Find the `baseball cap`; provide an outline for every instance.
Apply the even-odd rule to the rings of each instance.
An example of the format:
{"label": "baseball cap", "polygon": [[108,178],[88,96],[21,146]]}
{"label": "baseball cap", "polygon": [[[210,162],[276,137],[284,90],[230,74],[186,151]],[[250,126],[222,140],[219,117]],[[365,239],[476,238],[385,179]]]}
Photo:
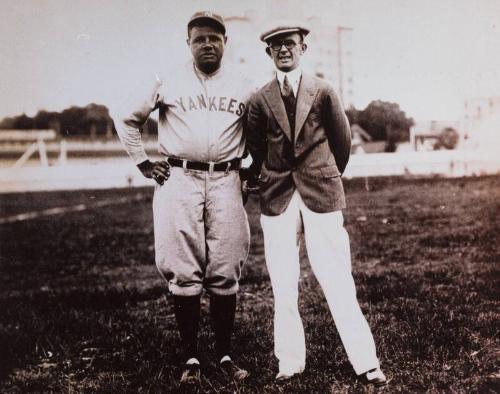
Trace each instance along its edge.
{"label": "baseball cap", "polygon": [[215,24],[221,31],[224,35],[226,32],[226,30],[223,18],[221,16],[210,11],[200,11],[193,14],[188,23],[188,30],[196,21],[205,20],[211,24]]}
{"label": "baseball cap", "polygon": [[300,33],[305,37],[311,30],[303,24],[299,22],[287,21],[283,21],[273,25],[269,28],[264,31],[260,36],[261,41],[266,42],[273,37],[281,34],[294,33]]}

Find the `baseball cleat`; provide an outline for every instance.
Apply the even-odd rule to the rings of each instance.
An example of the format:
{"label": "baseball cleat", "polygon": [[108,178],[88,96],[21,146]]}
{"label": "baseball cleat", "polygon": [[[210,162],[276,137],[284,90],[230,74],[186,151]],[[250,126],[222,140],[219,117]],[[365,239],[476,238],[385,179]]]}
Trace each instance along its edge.
{"label": "baseball cleat", "polygon": [[189,364],[185,364],[181,377],[180,382],[181,385],[199,385],[201,382],[201,376],[200,365],[196,363],[193,363]]}
{"label": "baseball cleat", "polygon": [[239,367],[229,358],[221,362],[219,366],[224,375],[233,380],[238,381],[242,381],[246,379],[250,375],[248,371]]}

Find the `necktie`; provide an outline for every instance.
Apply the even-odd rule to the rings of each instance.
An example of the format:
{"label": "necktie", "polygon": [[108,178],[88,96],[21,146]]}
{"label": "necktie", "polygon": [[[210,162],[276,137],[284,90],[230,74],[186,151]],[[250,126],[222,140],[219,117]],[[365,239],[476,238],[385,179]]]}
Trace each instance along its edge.
{"label": "necktie", "polygon": [[288,100],[291,103],[295,104],[295,96],[292,88],[291,85],[288,80],[287,76],[285,75],[282,88],[282,96]]}
{"label": "necktie", "polygon": [[286,110],[291,132],[292,141],[294,141],[295,115],[296,99],[293,90],[290,84],[286,75],[285,76],[282,88],[282,97]]}

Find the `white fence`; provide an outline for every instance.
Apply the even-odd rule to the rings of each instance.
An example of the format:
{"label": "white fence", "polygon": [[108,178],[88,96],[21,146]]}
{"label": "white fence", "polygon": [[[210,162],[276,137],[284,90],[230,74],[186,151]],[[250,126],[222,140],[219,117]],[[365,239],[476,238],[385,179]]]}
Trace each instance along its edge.
{"label": "white fence", "polygon": [[[144,178],[128,158],[115,158],[99,160],[69,160],[65,166],[57,165],[46,167],[36,166],[16,168],[0,168],[0,193],[15,192],[112,188],[153,185],[153,181]],[[469,176],[500,173],[500,156],[491,151],[449,151],[441,150],[426,152],[405,152],[352,155],[344,176],[346,178],[401,175],[406,176],[428,176],[437,175],[449,177]]]}
{"label": "white fence", "polygon": [[353,177],[385,176],[398,175],[430,176],[435,175],[450,177],[471,176],[500,173],[500,156],[492,151],[441,150],[435,151],[380,153],[352,155],[344,175],[346,178]]}

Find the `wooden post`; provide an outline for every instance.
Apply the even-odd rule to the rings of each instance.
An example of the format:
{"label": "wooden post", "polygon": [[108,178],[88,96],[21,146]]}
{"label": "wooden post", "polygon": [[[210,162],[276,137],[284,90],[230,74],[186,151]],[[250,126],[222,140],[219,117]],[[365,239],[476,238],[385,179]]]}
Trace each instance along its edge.
{"label": "wooden post", "polygon": [[39,137],[37,140],[38,149],[39,151],[40,161],[43,167],[48,167],[48,160],[47,156],[46,147],[45,143],[43,139]]}
{"label": "wooden post", "polygon": [[67,144],[65,139],[61,139],[60,144],[59,166],[63,166],[67,164]]}
{"label": "wooden post", "polygon": [[23,166],[37,149],[39,145],[35,142],[33,142],[27,149],[19,159],[14,163],[13,168],[17,168]]}

